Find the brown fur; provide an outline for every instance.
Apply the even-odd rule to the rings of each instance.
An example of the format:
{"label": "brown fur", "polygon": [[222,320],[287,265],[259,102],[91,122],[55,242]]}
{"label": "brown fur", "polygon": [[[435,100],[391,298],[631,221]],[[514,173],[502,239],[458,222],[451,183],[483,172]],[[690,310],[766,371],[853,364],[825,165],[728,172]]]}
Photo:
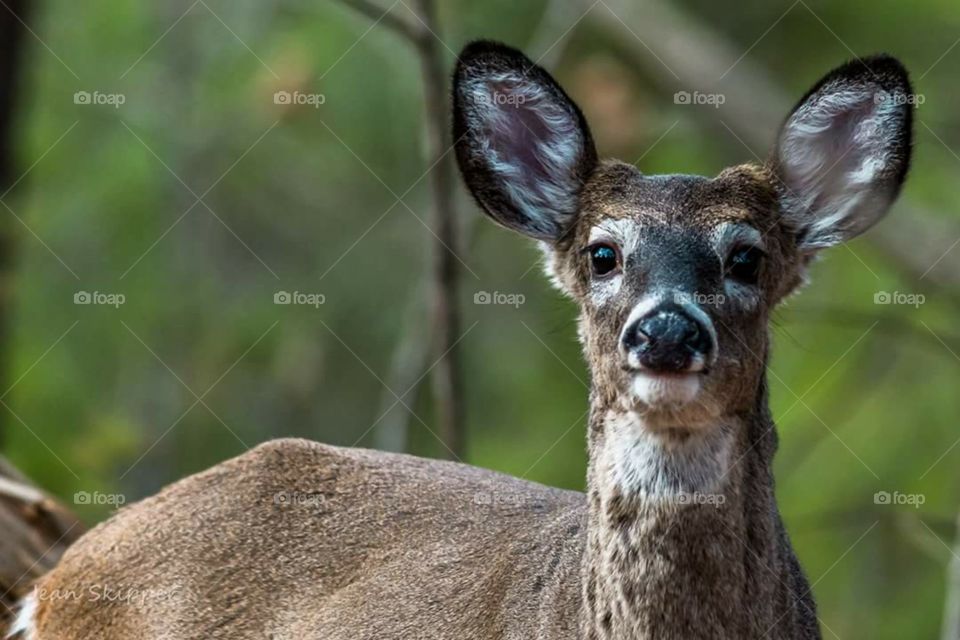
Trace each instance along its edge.
{"label": "brown fur", "polygon": [[[278,440],[169,487],[156,496],[125,509],[91,532],[67,552],[58,568],[39,584],[39,639],[223,639],[330,640],[542,638],[572,638],[576,632],[585,510],[582,494],[553,489],[464,465],[355,449],[341,449],[301,440]],[[303,496],[303,504],[278,504],[278,496]],[[109,603],[97,595],[107,591],[128,596]]]}

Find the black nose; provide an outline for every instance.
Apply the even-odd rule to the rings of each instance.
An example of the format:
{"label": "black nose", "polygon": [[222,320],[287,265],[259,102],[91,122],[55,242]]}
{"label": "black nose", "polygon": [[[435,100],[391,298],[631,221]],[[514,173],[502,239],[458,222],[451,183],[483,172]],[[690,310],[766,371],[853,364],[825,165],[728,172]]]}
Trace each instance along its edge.
{"label": "black nose", "polygon": [[708,330],[683,310],[679,305],[670,304],[660,306],[638,320],[633,327],[629,327],[624,333],[624,346],[637,354],[640,362],[646,368],[654,371],[676,373],[688,370],[698,356],[705,358],[711,349],[712,341]]}

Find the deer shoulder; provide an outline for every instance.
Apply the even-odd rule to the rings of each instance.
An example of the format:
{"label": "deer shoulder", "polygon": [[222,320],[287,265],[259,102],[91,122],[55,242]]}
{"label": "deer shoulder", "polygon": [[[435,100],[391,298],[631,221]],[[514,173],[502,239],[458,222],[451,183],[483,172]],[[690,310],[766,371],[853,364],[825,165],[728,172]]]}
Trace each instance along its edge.
{"label": "deer shoulder", "polygon": [[[264,444],[243,455],[169,486],[157,495],[122,510],[74,545],[33,594],[37,638],[147,637],[152,638],[424,638],[455,631],[465,638],[488,638],[504,624],[484,612],[509,600],[529,618],[531,631],[557,624],[574,626],[575,621],[539,620],[536,600],[568,599],[575,615],[581,545],[579,533],[585,508],[581,494],[554,489],[466,465],[366,450],[338,448],[304,440],[286,439]],[[393,608],[384,616],[384,602]]]}

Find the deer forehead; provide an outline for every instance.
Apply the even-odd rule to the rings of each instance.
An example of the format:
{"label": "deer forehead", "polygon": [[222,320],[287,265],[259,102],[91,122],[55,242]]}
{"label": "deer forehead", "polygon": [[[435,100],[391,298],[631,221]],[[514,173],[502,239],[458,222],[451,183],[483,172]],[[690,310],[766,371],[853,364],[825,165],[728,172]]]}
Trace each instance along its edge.
{"label": "deer forehead", "polygon": [[768,232],[776,212],[775,190],[764,169],[747,165],[728,169],[715,178],[687,175],[643,175],[633,166],[609,161],[599,168],[584,187],[581,197],[581,213],[578,220],[576,236],[580,243],[589,244],[604,236],[619,243],[626,250],[636,248],[644,241],[644,228],[673,227],[679,231],[716,239],[723,229],[733,227],[753,227]]}

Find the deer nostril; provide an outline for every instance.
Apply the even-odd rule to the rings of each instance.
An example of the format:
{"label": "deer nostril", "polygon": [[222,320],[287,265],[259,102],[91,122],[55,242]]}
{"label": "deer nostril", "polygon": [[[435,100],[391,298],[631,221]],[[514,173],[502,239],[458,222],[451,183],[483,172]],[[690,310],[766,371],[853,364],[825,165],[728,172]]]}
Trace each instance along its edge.
{"label": "deer nostril", "polygon": [[689,348],[695,352],[706,355],[710,350],[712,345],[710,334],[696,321],[692,322],[693,330],[687,338],[686,343]]}
{"label": "deer nostril", "polygon": [[692,321],[689,325],[684,337],[684,343],[692,347],[699,342],[701,332],[698,323]]}
{"label": "deer nostril", "polygon": [[644,323],[641,322],[636,325],[634,330],[628,332],[627,339],[627,348],[645,348],[651,341],[651,335],[644,330]]}

